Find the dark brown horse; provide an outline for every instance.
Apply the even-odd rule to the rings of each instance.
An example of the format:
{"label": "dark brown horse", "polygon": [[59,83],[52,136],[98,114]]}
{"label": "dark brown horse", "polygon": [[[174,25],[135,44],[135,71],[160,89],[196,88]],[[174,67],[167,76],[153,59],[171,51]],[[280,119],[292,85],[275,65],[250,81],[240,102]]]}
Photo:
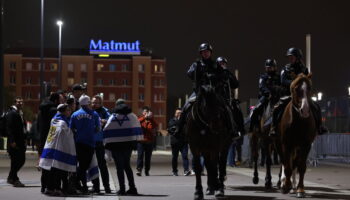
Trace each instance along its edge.
{"label": "dark brown horse", "polygon": [[229,134],[229,129],[227,123],[228,120],[226,106],[224,99],[216,93],[214,88],[210,85],[206,85],[201,87],[195,102],[187,116],[185,131],[193,157],[193,161],[196,178],[196,183],[194,197],[195,200],[204,199],[203,190],[201,180],[202,167],[200,163],[200,157],[203,156],[205,165],[207,172],[207,176],[208,194],[212,194],[216,191],[223,190],[223,181],[220,181],[218,177],[218,169],[220,152],[227,151],[227,144],[232,142],[231,134]]}
{"label": "dark brown horse", "polygon": [[269,119],[271,114],[272,114],[272,108],[273,108],[276,101],[272,99],[269,103],[264,110],[262,117],[261,117],[259,126],[254,128],[250,138],[250,144],[252,155],[254,168],[254,172],[253,183],[255,184],[259,184],[258,169],[259,147],[262,147],[262,153],[261,157],[265,156],[266,160],[266,166],[265,187],[267,189],[271,189],[272,187],[271,176],[271,168],[272,162],[271,155],[274,143],[273,137],[269,136],[270,125],[266,126],[265,127],[265,122]]}
{"label": "dark brown horse", "polygon": [[281,173],[282,171],[281,184],[281,193],[288,193],[292,188],[291,178],[293,170],[297,169],[299,176],[299,181],[297,187],[297,197],[300,198],[304,197],[305,193],[304,188],[304,177],[306,170],[306,164],[308,155],[311,148],[311,145],[315,138],[317,133],[314,117],[310,108],[312,103],[311,98],[311,89],[312,85],[311,80],[311,74],[307,76],[303,74],[299,74],[293,82],[292,82],[290,87],[292,100],[288,104],[282,116],[281,122],[279,124],[278,129],[280,138],[279,139],[278,147],[280,151],[280,155],[282,164]]}

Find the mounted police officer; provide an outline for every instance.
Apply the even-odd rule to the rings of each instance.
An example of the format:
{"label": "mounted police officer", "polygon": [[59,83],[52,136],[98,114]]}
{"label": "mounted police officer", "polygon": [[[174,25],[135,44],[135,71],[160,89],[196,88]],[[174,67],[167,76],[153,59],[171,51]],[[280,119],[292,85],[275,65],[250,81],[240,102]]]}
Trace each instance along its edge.
{"label": "mounted police officer", "polygon": [[261,74],[259,80],[259,92],[258,99],[259,97],[259,102],[255,107],[251,113],[250,117],[251,121],[250,126],[250,132],[253,131],[254,127],[258,126],[259,120],[262,114],[264,109],[268,104],[270,100],[273,105],[279,100],[281,92],[281,82],[279,73],[277,71],[277,65],[276,60],[272,59],[267,59],[265,62],[265,73]]}
{"label": "mounted police officer", "polygon": [[231,110],[233,117],[234,122],[233,123],[237,128],[240,133],[239,135],[244,135],[245,133],[244,126],[244,122],[243,115],[239,106],[239,100],[234,98],[235,96],[234,90],[238,88],[239,86],[239,82],[234,74],[232,74],[230,70],[226,67],[228,62],[226,58],[222,57],[218,57],[216,60],[216,63],[219,70],[219,79],[221,80],[217,88],[219,92],[224,98],[226,100],[227,104]]}
{"label": "mounted police officer", "polygon": [[215,87],[219,85],[220,81],[219,75],[223,70],[222,68],[218,68],[216,64],[212,59],[212,53],[213,49],[211,45],[207,43],[202,43],[199,47],[198,51],[202,59],[197,60],[192,64],[187,72],[188,77],[193,81],[193,88],[194,92],[191,95],[189,99],[185,104],[183,108],[183,111],[180,117],[178,127],[175,132],[180,132],[182,129],[185,122],[185,118],[190,107],[196,99],[196,95],[197,95],[202,85],[206,85],[210,84]]}
{"label": "mounted police officer", "polygon": [[[290,62],[285,66],[281,72],[281,84],[283,88],[283,92],[284,98],[283,96],[275,107],[273,114],[272,122],[272,126],[270,131],[270,135],[276,135],[275,129],[277,125],[281,118],[285,108],[291,99],[290,86],[292,82],[298,75],[302,73],[308,76],[309,70],[305,66],[302,60],[302,52],[300,49],[292,47],[293,48],[289,48],[286,54]],[[321,112],[319,106],[314,102],[310,105],[314,118],[315,116],[316,127],[317,125],[320,134],[327,132],[326,128],[322,127],[321,116]]]}

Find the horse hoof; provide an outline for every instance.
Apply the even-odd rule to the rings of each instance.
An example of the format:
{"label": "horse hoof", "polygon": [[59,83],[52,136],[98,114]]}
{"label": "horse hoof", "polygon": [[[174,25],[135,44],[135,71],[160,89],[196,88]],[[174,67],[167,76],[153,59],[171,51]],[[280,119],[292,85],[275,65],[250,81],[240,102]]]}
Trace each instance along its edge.
{"label": "horse hoof", "polygon": [[277,189],[281,189],[281,181],[278,181],[276,187],[277,185]]}
{"label": "horse hoof", "polygon": [[265,189],[267,190],[271,190],[272,188],[272,183],[270,182],[266,182],[265,185]]}
{"label": "horse hoof", "polygon": [[209,189],[207,189],[206,194],[207,195],[214,195],[215,194],[215,190]]}
{"label": "horse hoof", "polygon": [[297,192],[297,198],[305,198],[305,193],[303,192]]}
{"label": "horse hoof", "polygon": [[215,197],[224,197],[224,189],[218,189],[220,190],[216,191]]}
{"label": "horse hoof", "polygon": [[253,183],[256,184],[260,183],[259,182],[259,178],[258,177],[254,177],[253,179]]}
{"label": "horse hoof", "polygon": [[194,200],[203,200],[204,198],[203,192],[201,191],[196,191],[194,194]]}
{"label": "horse hoof", "polygon": [[283,187],[282,185],[281,192],[282,194],[286,194],[290,192],[289,191],[291,190],[291,187],[287,187],[284,185]]}

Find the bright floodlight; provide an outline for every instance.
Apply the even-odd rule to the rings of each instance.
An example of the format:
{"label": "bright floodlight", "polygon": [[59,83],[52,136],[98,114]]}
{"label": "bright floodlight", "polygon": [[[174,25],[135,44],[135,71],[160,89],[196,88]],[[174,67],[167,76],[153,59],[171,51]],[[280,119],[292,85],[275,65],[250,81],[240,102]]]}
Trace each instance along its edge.
{"label": "bright floodlight", "polygon": [[314,101],[317,101],[317,97],[315,96],[314,96],[310,98]]}
{"label": "bright floodlight", "polygon": [[348,88],[348,94],[350,97],[350,85]]}
{"label": "bright floodlight", "polygon": [[320,101],[322,100],[323,93],[321,92],[320,91],[317,95],[317,100]]}
{"label": "bright floodlight", "polygon": [[59,20],[58,19],[57,24],[58,26],[62,26],[63,25],[63,21]]}

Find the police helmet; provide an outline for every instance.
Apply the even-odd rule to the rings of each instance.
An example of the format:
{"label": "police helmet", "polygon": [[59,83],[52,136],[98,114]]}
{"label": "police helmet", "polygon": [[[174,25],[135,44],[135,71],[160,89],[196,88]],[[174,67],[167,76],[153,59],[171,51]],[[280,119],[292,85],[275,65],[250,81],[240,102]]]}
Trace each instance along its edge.
{"label": "police helmet", "polygon": [[216,59],[216,63],[219,64],[222,62],[223,62],[227,64],[228,62],[226,58],[224,57],[219,57]]}
{"label": "police helmet", "polygon": [[276,67],[277,65],[276,60],[274,59],[267,59],[265,62],[265,67]]}
{"label": "police helmet", "polygon": [[199,47],[199,52],[206,50],[208,50],[212,52],[213,49],[211,45],[207,43],[202,43]]}
{"label": "police helmet", "polygon": [[290,48],[289,48],[286,54],[286,56],[294,56],[299,59],[303,58],[302,57],[302,52],[301,50],[297,48],[292,47]]}

